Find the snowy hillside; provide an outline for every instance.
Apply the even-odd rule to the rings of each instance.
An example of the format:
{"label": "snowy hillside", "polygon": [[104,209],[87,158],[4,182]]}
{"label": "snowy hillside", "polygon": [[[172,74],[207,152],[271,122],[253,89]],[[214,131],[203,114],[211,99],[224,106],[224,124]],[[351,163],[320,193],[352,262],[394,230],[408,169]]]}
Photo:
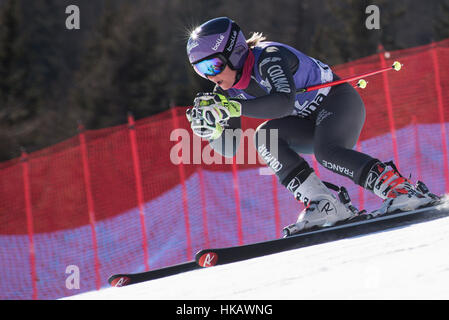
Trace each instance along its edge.
{"label": "snowy hillside", "polygon": [[449,299],[449,216],[439,219],[376,233],[294,250],[227,265],[193,271],[169,277],[120,288],[110,288],[69,297],[68,299],[141,299],[173,300],[196,299],[228,300],[265,299],[273,300],[308,299]]}

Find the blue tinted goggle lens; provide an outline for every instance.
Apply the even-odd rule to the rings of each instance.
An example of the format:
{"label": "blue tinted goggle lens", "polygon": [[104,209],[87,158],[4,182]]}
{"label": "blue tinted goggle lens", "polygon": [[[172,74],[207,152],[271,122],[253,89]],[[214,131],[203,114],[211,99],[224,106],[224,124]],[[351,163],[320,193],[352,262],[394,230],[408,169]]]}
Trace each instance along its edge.
{"label": "blue tinted goggle lens", "polygon": [[226,63],[222,61],[219,57],[214,57],[216,58],[213,58],[201,61],[193,65],[194,68],[196,72],[200,75],[204,77],[209,76],[214,76],[219,74],[225,69],[226,65]]}

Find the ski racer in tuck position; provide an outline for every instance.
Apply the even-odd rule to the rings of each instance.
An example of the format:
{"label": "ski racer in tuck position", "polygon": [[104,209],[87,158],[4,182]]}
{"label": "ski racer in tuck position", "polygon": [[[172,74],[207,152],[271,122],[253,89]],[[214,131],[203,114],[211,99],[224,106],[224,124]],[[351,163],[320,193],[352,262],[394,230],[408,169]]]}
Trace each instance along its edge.
{"label": "ski racer in tuck position", "polygon": [[[215,83],[213,93],[199,93],[194,100],[194,107],[187,110],[187,117],[195,134],[208,140],[213,149],[226,157],[233,157],[239,144],[225,139],[227,131],[241,128],[240,116],[269,119],[257,128],[254,139],[256,148],[261,156],[269,154],[271,160],[267,164],[296,199],[304,203],[306,207],[299,215],[294,228],[299,231],[312,227],[330,226],[340,221],[348,220],[357,215],[357,210],[352,210],[330,191],[300,154],[314,154],[319,163],[327,169],[349,178],[355,183],[372,192],[384,200],[381,208],[375,211],[375,215],[384,214],[399,210],[406,211],[432,205],[438,198],[402,176],[392,162],[385,162],[352,149],[356,144],[365,121],[365,106],[358,92],[349,84],[345,83],[308,92],[297,93],[297,89],[340,79],[329,66],[285,44],[268,41],[259,33],[255,33],[247,40],[238,25],[228,17],[219,17],[206,22],[192,32],[187,43],[187,54],[191,65],[199,75]],[[277,141],[270,141],[270,134],[265,133],[273,129],[277,130]],[[270,152],[274,143],[278,144],[276,159]]]}

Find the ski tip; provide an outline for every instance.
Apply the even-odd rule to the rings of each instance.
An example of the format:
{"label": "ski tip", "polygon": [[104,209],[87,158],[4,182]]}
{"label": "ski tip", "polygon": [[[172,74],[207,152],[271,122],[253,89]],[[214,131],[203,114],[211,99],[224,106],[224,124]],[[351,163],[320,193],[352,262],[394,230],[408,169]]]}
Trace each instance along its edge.
{"label": "ski tip", "polygon": [[218,260],[218,255],[216,252],[204,250],[199,252],[198,252],[196,256],[196,261],[199,266],[204,268],[209,267],[215,266],[217,264]]}
{"label": "ski tip", "polygon": [[109,284],[113,287],[122,287],[131,284],[131,280],[129,277],[122,275],[113,275],[115,276],[111,276],[108,280]]}

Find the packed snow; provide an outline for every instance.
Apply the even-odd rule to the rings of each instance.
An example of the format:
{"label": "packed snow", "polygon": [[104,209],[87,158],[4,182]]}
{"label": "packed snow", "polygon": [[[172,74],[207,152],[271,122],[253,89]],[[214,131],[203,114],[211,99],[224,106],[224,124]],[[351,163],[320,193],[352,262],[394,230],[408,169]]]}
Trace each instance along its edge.
{"label": "packed snow", "polygon": [[160,279],[119,288],[108,288],[69,297],[66,299],[114,299],[125,300],[129,299],[176,300],[241,300],[256,299],[260,300],[347,299],[449,299],[449,216],[439,219],[375,233],[293,250],[226,265],[192,271]]}

